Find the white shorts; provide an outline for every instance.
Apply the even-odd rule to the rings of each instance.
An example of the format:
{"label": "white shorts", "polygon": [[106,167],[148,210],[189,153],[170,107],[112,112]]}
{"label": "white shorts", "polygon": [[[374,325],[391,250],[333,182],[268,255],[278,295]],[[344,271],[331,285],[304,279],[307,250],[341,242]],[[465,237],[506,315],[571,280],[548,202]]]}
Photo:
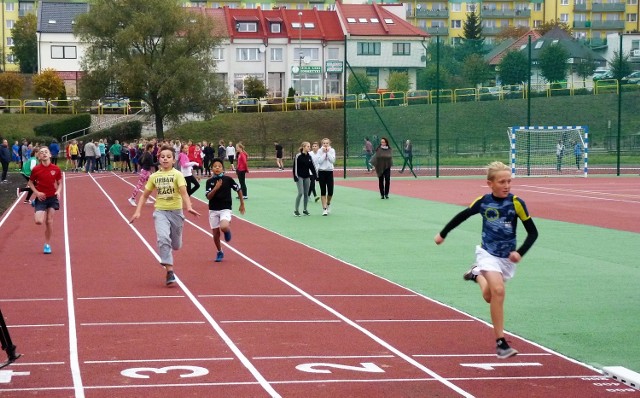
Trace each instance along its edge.
{"label": "white shorts", "polygon": [[493,271],[502,273],[503,281],[511,279],[515,274],[516,268],[516,264],[507,258],[502,258],[494,256],[478,245],[476,248],[476,267],[473,271],[474,274],[479,275],[481,271]]}
{"label": "white shorts", "polygon": [[220,221],[225,220],[230,222],[232,217],[232,211],[229,209],[222,210],[209,210],[209,222],[211,229],[217,229],[220,225]]}

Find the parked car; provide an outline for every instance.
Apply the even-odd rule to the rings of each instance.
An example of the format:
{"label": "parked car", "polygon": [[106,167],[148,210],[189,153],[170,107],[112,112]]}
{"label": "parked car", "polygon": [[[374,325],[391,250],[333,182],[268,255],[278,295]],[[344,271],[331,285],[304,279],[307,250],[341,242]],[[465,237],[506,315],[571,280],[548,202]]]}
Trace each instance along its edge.
{"label": "parked car", "polygon": [[124,98],[115,98],[105,97],[98,100],[93,103],[90,109],[91,113],[131,113],[131,107],[128,99]]}
{"label": "parked car", "polygon": [[628,84],[640,84],[640,71],[635,71],[629,75],[623,78],[622,77],[622,82]]}
{"label": "parked car", "polygon": [[22,105],[24,112],[46,113],[48,109],[52,112],[50,113],[56,112],[56,105],[48,101],[39,99],[37,100],[28,100],[24,101]]}
{"label": "parked car", "polygon": [[607,69],[608,70],[596,70],[594,73],[593,77],[593,81],[605,80],[609,79],[613,79],[614,76],[612,71]]}

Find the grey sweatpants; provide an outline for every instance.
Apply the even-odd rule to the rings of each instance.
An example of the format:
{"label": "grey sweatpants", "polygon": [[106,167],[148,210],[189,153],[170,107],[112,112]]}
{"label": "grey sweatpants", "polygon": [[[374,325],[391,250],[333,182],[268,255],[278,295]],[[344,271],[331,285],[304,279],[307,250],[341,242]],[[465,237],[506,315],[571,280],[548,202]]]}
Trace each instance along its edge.
{"label": "grey sweatpants", "polygon": [[160,263],[164,265],[173,265],[173,259],[172,250],[177,250],[181,248],[182,242],[182,235],[184,220],[183,210],[155,210],[153,215],[157,237],[157,247],[160,258]]}
{"label": "grey sweatpants", "polygon": [[295,210],[299,212],[299,209],[301,198],[304,198],[303,203],[303,208],[306,212],[308,203],[309,196],[308,196],[310,184],[310,178],[298,178],[297,184],[298,194],[296,198],[295,205]]}

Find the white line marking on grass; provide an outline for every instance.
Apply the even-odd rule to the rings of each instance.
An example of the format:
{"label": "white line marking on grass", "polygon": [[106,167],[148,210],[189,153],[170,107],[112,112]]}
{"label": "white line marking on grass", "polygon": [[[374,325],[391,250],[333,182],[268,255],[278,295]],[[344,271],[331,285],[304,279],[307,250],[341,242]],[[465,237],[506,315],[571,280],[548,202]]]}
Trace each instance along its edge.
{"label": "white line marking on grass", "polygon": [[[215,331],[236,356],[247,370],[250,372],[264,390],[274,398],[280,398],[280,396],[259,371],[255,367],[236,345],[207,311],[204,307],[185,285],[181,281],[176,275],[176,282],[195,307],[196,307]],[[102,192],[125,223],[130,227],[143,243],[159,263],[160,259],[159,256],[134,225],[129,223],[129,221],[123,214],[113,200],[101,186],[93,179],[94,183]],[[187,220],[186,221],[193,225],[194,224]],[[122,181],[126,181],[118,176]]]}
{"label": "white line marking on grass", "polygon": [[[246,255],[225,242],[225,246],[247,261],[283,283],[299,293],[311,301],[362,333],[415,367],[433,377],[446,386],[465,397],[470,398],[474,396],[452,383],[412,358],[373,333],[359,325],[354,321],[345,316],[338,311],[317,299],[313,296],[291,282]],[[212,234],[189,220],[185,221],[212,238]]]}
{"label": "white line marking on grass", "polygon": [[66,181],[66,177],[67,173],[63,173],[63,205],[65,258],[66,286],[67,311],[68,315],[69,331],[70,368],[72,376],[75,398],[85,398],[83,383],[80,370],[80,366],[78,352],[78,345],[75,310],[74,303],[74,296],[72,275],[71,268],[71,260],[69,242],[69,229]]}

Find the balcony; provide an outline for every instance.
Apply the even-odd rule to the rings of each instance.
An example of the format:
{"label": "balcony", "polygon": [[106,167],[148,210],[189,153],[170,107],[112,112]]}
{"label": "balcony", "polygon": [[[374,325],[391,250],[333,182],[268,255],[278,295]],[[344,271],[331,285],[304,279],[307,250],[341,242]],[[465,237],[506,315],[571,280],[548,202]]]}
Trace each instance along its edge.
{"label": "balcony", "polygon": [[585,12],[590,10],[590,9],[587,4],[583,4],[574,4],[573,12]]}
{"label": "balcony", "polygon": [[573,28],[580,29],[591,28],[591,21],[574,21],[573,24]]}
{"label": "balcony", "polygon": [[624,29],[625,24],[625,20],[614,20],[612,21],[592,21],[591,28],[592,29],[603,29],[601,30],[612,29],[620,30]]}
{"label": "balcony", "polygon": [[527,9],[525,10],[508,10],[486,9],[483,8],[481,11],[481,18],[491,19],[496,18],[496,19],[509,18],[529,18],[531,14],[531,11]]}
{"label": "balcony", "polygon": [[595,1],[592,5],[592,12],[624,12],[625,10],[625,3],[595,3]]}
{"label": "balcony", "polygon": [[501,32],[503,28],[501,27],[482,27],[482,34],[486,36],[493,36],[497,35]]}
{"label": "balcony", "polygon": [[429,27],[425,28],[420,28],[433,36],[448,36],[449,34],[449,29],[446,27]]}
{"label": "balcony", "polygon": [[435,18],[448,19],[449,15],[449,11],[445,9],[430,10],[424,9],[416,9],[415,12],[415,17],[420,18]]}

